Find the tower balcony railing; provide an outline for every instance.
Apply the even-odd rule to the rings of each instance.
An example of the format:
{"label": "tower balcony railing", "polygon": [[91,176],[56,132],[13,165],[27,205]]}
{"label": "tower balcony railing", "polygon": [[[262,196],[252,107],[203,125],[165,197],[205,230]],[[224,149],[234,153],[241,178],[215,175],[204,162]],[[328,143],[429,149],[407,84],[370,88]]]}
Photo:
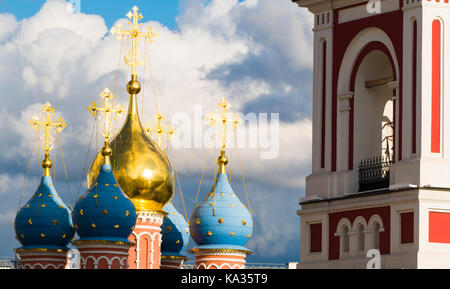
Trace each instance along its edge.
{"label": "tower balcony railing", "polygon": [[391,162],[391,158],[388,156],[379,156],[361,160],[359,167],[359,192],[381,189],[389,187],[389,182]]}

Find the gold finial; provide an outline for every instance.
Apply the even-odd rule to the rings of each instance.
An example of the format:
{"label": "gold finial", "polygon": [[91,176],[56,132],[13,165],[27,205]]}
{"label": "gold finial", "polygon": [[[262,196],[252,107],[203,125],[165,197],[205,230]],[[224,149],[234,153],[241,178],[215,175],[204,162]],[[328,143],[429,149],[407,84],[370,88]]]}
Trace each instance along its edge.
{"label": "gold finial", "polygon": [[45,158],[41,164],[44,169],[43,176],[50,176],[50,169],[52,166],[52,162],[49,158],[49,151],[53,149],[54,136],[52,134],[56,135],[56,134],[61,132],[66,126],[66,124],[62,118],[58,118],[56,122],[53,121],[55,109],[48,101],[42,108],[41,111],[45,113],[45,117],[41,116],[40,117],[35,115],[32,118],[29,123],[39,134],[41,127],[45,127],[44,137],[43,148],[45,152]]}
{"label": "gold finial", "polygon": [[140,31],[142,25],[138,22],[143,19],[142,14],[138,12],[139,10],[137,6],[134,6],[127,16],[132,22],[128,22],[129,30],[123,30],[120,24],[118,26],[111,29],[111,33],[115,35],[119,39],[121,39],[125,36],[129,36],[132,41],[132,48],[128,51],[129,56],[125,56],[125,62],[132,67],[132,75],[136,76],[136,68],[144,63],[140,61],[137,50],[138,38],[144,38],[151,43],[158,34],[153,32],[150,25],[148,32]]}
{"label": "gold finial", "polygon": [[225,156],[225,152],[227,137],[227,128],[231,125],[236,129],[242,122],[242,120],[238,114],[234,114],[230,112],[231,104],[225,99],[227,98],[222,98],[218,105],[220,111],[212,112],[209,113],[206,118],[207,121],[212,127],[217,126],[222,128],[221,135],[221,153],[217,160],[219,167],[219,173],[225,173],[225,167],[228,162],[228,158]]}
{"label": "gold finial", "polygon": [[165,134],[169,137],[173,135],[176,132],[173,126],[169,125],[168,124],[166,120],[165,122],[166,117],[159,111],[157,111],[154,116],[156,120],[156,124],[155,124],[152,129],[148,123],[147,126],[145,130],[148,135],[151,136],[152,134],[156,134],[157,142],[160,148],[162,148],[165,153],[166,150],[167,145],[168,147],[168,140],[167,138],[167,142],[163,143],[163,135]]}
{"label": "gold finial", "polygon": [[101,107],[96,105],[98,104],[94,101],[89,105],[88,109],[94,117],[100,112],[104,114],[104,122],[102,127],[101,132],[105,139],[105,145],[102,150],[102,154],[105,160],[105,164],[110,164],[110,158],[108,158],[112,155],[112,151],[109,145],[109,140],[112,128],[111,124],[112,120],[118,120],[124,113],[123,107],[119,104],[116,105],[115,97],[108,88],[105,88],[103,92],[100,95],[101,98],[99,99]]}

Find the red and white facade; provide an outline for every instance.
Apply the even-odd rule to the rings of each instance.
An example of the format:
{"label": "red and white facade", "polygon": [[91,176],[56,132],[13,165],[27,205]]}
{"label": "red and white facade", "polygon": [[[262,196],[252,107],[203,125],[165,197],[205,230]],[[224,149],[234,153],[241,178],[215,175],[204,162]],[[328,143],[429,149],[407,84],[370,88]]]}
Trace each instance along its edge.
{"label": "red and white facade", "polygon": [[[314,15],[313,153],[312,160],[312,173],[306,178],[306,196],[300,200],[301,208],[298,212],[301,220],[301,261],[297,268],[366,268],[367,261],[366,252],[370,249],[379,249],[381,256],[381,268],[450,268],[450,153],[450,126],[444,125],[450,122],[450,102],[444,101],[444,95],[450,95],[450,87],[444,84],[450,82],[450,59],[444,56],[450,52],[450,4],[448,0],[381,0],[368,8],[368,0],[297,0],[299,6],[308,8]],[[361,190],[359,169],[362,162],[388,155],[391,160],[388,183],[385,187],[372,190]]]}
{"label": "red and white facade", "polygon": [[190,251],[195,254],[195,265],[194,269],[245,269],[246,257],[248,252],[241,251],[228,249],[193,249]]}
{"label": "red and white facade", "polygon": [[80,269],[129,269],[128,256],[128,251],[132,243],[117,242],[99,241],[74,241],[73,243],[77,248],[80,253]]}
{"label": "red and white facade", "polygon": [[135,245],[129,249],[129,262],[130,266],[129,269],[160,269],[161,263],[161,247],[162,239],[161,228],[166,214],[162,212],[152,211],[141,211],[137,213],[137,220],[134,231],[132,233],[129,237],[130,242],[136,243]]}
{"label": "red and white facade", "polygon": [[47,249],[17,249],[16,253],[20,256],[19,269],[65,269],[67,262],[67,250]]}

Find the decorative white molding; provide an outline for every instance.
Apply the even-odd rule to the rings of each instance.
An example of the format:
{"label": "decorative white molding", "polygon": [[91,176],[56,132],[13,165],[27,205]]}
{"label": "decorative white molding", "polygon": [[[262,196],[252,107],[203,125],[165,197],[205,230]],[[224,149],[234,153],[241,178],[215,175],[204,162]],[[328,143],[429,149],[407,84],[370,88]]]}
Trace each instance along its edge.
{"label": "decorative white molding", "polygon": [[339,222],[338,223],[336,231],[334,235],[337,236],[341,236],[343,231],[345,225],[348,229],[348,233],[349,235],[352,230],[352,226],[350,220],[347,218],[341,218]]}
{"label": "decorative white molding", "polygon": [[314,17],[314,26],[313,31],[315,32],[326,29],[329,29],[333,27],[333,14],[334,14],[332,10],[326,10],[328,11],[323,11],[315,14]]}
{"label": "decorative white molding", "polygon": [[398,89],[399,87],[399,82],[397,79],[396,81],[392,81],[387,83],[388,87],[392,89]]}
{"label": "decorative white molding", "polygon": [[351,111],[350,102],[354,95],[354,92],[346,92],[339,95],[338,94],[339,106],[339,111],[342,112]]}
{"label": "decorative white molding", "polygon": [[[93,254],[108,254],[121,255],[128,256],[128,254],[127,252],[113,251],[104,250],[100,250],[98,251],[86,251],[86,253]],[[81,251],[81,253],[84,253],[84,251]]]}
{"label": "decorative white molding", "polygon": [[139,221],[143,223],[148,223],[155,224],[161,226],[165,217],[164,213],[152,211],[148,212],[147,212],[139,211],[141,212],[137,212],[138,224],[139,222]]}
{"label": "decorative white molding", "polygon": [[339,101],[343,101],[348,100],[352,98],[353,98],[354,94],[354,92],[346,92],[344,93],[343,93],[339,95],[338,96]]}
{"label": "decorative white molding", "polygon": [[[367,7],[367,3],[361,3],[361,5],[353,6],[338,11],[338,24],[354,21],[356,20],[373,16],[373,14],[369,13]],[[399,1],[381,0],[380,7],[381,11],[377,15],[390,12],[395,11],[399,9]]]}
{"label": "decorative white molding", "polygon": [[419,7],[423,6],[422,5],[422,0],[403,0],[403,11]]}
{"label": "decorative white molding", "polygon": [[245,265],[240,265],[236,264],[232,266],[231,265],[227,263],[222,263],[224,264],[219,265],[215,263],[210,263],[209,265],[203,264],[205,263],[200,263],[199,265],[194,268],[197,269],[209,269],[214,266],[219,269],[221,269],[227,266],[231,269],[244,269],[245,267]]}
{"label": "decorative white molding", "polygon": [[57,266],[54,264],[48,264],[44,266],[43,264],[39,263],[34,263],[33,265],[29,264],[21,265],[18,267],[21,269],[63,269],[65,268],[65,264],[61,264]]}
{"label": "decorative white molding", "polygon": [[246,263],[245,260],[240,259],[226,258],[199,258],[195,260],[197,261],[195,262],[212,261],[227,261],[241,263],[245,264]]}
{"label": "decorative white molding", "polygon": [[82,264],[82,268],[86,268],[86,267],[88,260],[93,260],[94,265],[94,269],[98,269],[98,265],[101,260],[106,260],[108,265],[108,269],[111,269],[112,265],[112,263],[116,260],[118,260],[120,265],[120,269],[127,269],[128,267],[128,259],[127,257],[121,258],[116,256],[111,258],[109,258],[105,256],[100,256],[96,258],[90,254],[89,256],[85,258],[81,256],[80,257],[80,263]]}
{"label": "decorative white molding", "polygon": [[375,214],[371,216],[368,223],[368,227],[373,233],[373,229],[376,223],[378,223],[380,225],[380,229],[379,232],[384,232],[385,228],[384,227],[383,222],[381,218],[378,214]]}
{"label": "decorative white molding", "polygon": [[146,229],[157,230],[161,231],[161,227],[148,225],[137,225],[135,226],[135,230],[138,229]]}
{"label": "decorative white molding", "polygon": [[204,257],[213,255],[218,256],[233,256],[246,257],[247,255],[246,253],[237,251],[230,252],[224,251],[219,250],[221,249],[216,250],[212,249],[211,250],[205,251],[199,251],[195,252],[195,256],[202,257]]}
{"label": "decorative white molding", "polygon": [[353,233],[358,233],[358,228],[360,224],[363,225],[364,230],[367,230],[368,226],[366,220],[361,216],[357,216],[359,217],[356,217],[353,223],[352,230]]}

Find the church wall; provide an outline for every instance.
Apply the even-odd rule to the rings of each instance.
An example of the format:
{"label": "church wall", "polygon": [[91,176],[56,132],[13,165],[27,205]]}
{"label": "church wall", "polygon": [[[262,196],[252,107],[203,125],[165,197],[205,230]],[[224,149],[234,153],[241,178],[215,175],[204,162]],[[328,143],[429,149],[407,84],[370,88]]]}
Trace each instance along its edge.
{"label": "church wall", "polygon": [[[450,268],[450,244],[448,239],[442,238],[446,235],[450,234],[448,223],[449,220],[448,215],[445,217],[446,214],[450,214],[450,198],[448,190],[427,189],[423,190],[420,190],[419,197],[420,203],[419,208],[420,212],[419,227],[419,239],[418,266],[421,268]],[[441,236],[436,236],[436,227],[438,225]],[[444,215],[444,218],[436,218],[435,214]]]}
{"label": "church wall", "polygon": [[380,217],[384,231],[380,233],[380,241],[379,248],[381,254],[390,254],[390,207],[386,206],[384,207],[380,207],[363,209],[332,213],[329,216],[330,220],[329,223],[329,242],[330,246],[329,251],[329,260],[339,259],[340,255],[340,241],[339,237],[335,235],[338,229],[338,224],[343,218],[348,219],[351,225],[353,226],[353,223],[358,216],[362,216],[368,224],[372,216],[376,215]]}
{"label": "church wall", "polygon": [[246,255],[238,252],[234,253],[210,253],[205,252],[201,253],[195,253],[195,268],[198,269],[245,269],[245,259]]}
{"label": "church wall", "polygon": [[134,242],[136,245],[130,248],[128,260],[130,265],[130,269],[159,269],[161,261],[161,242],[162,244],[161,226],[163,222],[164,216],[162,213],[156,212],[143,212],[138,212],[138,217],[135,228],[131,235],[129,237],[130,242]]}
{"label": "church wall", "polygon": [[[328,259],[328,237],[327,239],[329,226],[328,223],[328,214],[321,208],[320,204],[316,204],[316,210],[319,210],[319,212],[304,213],[301,211],[298,212],[303,214],[301,214],[300,223],[301,221],[300,230],[301,241],[300,248],[300,256],[301,260],[316,261],[323,261]],[[321,224],[321,230],[322,228],[320,244],[321,250],[320,252],[311,252],[311,240],[310,236],[311,234],[310,229],[312,224]],[[314,205],[310,205],[309,207],[314,207]],[[311,208],[313,211],[315,209]]]}
{"label": "church wall", "polygon": [[[380,242],[381,268],[417,268],[417,254],[419,247],[419,222],[420,218],[418,196],[419,190],[406,190],[394,192],[370,195],[359,197],[332,200],[332,201],[302,204],[302,210],[298,211],[301,222],[301,260],[298,268],[365,268],[369,259],[365,255],[369,249],[374,248],[374,236],[373,232],[374,224],[378,221],[381,225]],[[308,248],[308,243],[310,239],[307,224],[321,222],[323,227],[322,241],[323,249],[321,253],[309,253]],[[413,242],[401,244],[401,236],[405,228],[401,226],[401,213],[411,213],[413,218]],[[340,241],[340,232],[345,224],[349,229],[349,251],[343,254]],[[359,251],[359,245],[358,229],[361,224],[364,229],[364,251]]]}

